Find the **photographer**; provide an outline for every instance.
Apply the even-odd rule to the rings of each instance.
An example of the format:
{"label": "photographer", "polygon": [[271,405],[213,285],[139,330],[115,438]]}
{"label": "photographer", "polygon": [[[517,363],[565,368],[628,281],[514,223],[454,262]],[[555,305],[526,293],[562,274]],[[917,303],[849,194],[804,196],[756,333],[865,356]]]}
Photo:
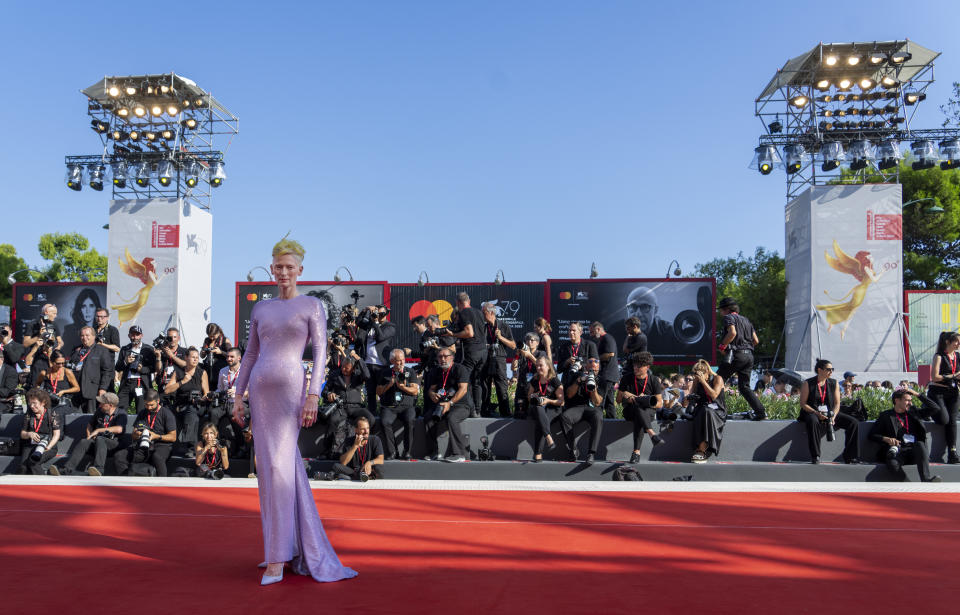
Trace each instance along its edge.
{"label": "photographer", "polygon": [[796,420],[805,424],[808,437],[808,443],[812,464],[820,463],[820,442],[823,436],[827,435],[829,441],[833,441],[835,428],[839,427],[845,431],[845,446],[843,452],[844,463],[851,464],[859,463],[859,439],[858,435],[859,423],[856,419],[840,411],[840,393],[837,381],[829,376],[835,371],[830,361],[818,358],[815,365],[816,376],[804,381],[801,385],[800,396],[801,410]]}
{"label": "photographer", "polygon": [[118,329],[109,323],[109,311],[104,308],[98,308],[95,314],[95,333],[96,343],[104,348],[108,351],[111,365],[115,364],[117,354],[120,350],[120,337]]}
{"label": "photographer", "polygon": [[195,455],[196,473],[198,477],[219,480],[224,477],[225,471],[229,469],[229,457],[227,448],[218,439],[219,433],[215,424],[207,422],[201,430],[201,440],[195,444]]}
{"label": "photographer", "polygon": [[433,410],[423,418],[427,434],[427,459],[440,460],[438,439],[442,428],[447,428],[450,434],[448,446],[454,453],[443,460],[450,462],[463,462],[467,453],[466,440],[459,425],[470,415],[472,399],[469,394],[470,388],[469,373],[467,368],[453,362],[453,352],[447,348],[442,348],[438,354],[438,366],[432,370],[429,377],[432,384],[427,395],[433,405]]}
{"label": "photographer", "polygon": [[383,446],[379,438],[375,435],[370,436],[370,421],[365,417],[358,417],[354,425],[356,434],[352,444],[339,456],[339,463],[334,463],[332,472],[316,474],[315,479],[336,480],[341,476],[365,482],[369,479],[384,479],[383,467],[384,457]]}
{"label": "photographer", "polygon": [[209,323],[206,328],[206,336],[200,351],[200,355],[202,366],[208,377],[208,381],[213,382],[218,376],[221,370],[227,365],[226,356],[232,346],[229,339],[226,336],[219,325],[215,323]]}
{"label": "photographer", "polygon": [[[386,320],[390,310],[382,305],[368,307],[360,316],[357,321],[358,331],[356,342],[356,348],[360,357],[367,367],[368,374],[375,374],[379,372],[379,368],[387,364],[392,341],[396,333],[396,326]],[[366,393],[367,405],[371,415],[376,412],[376,381],[368,376]]]}
{"label": "photographer", "polygon": [[754,361],[753,350],[759,341],[752,323],[746,318],[739,314],[739,307],[735,300],[726,296],[718,303],[718,309],[723,319],[723,336],[718,347],[722,357],[717,373],[726,381],[734,374],[737,373],[737,387],[740,394],[752,409],[752,420],[764,420],[766,416],[765,409],[750,386],[750,382]]}
{"label": "photographer", "polygon": [[[175,367],[174,376],[169,380],[164,388],[164,393],[169,396],[174,395],[178,425],[181,432],[181,440],[186,450],[184,455],[188,458],[193,458],[195,445],[197,441],[199,417],[204,411],[201,406],[203,399],[209,396],[209,383],[206,372],[199,367],[200,357],[199,350],[191,346],[186,352],[186,366],[182,369]],[[221,409],[214,423],[225,413],[225,409]]]}
{"label": "photographer", "polygon": [[545,352],[552,365],[554,359],[553,350],[553,343],[551,335],[552,328],[548,320],[542,317],[538,317],[534,322],[534,332],[539,336],[539,348]]}
{"label": "photographer", "polygon": [[[157,374],[155,379],[161,392],[165,389],[170,380],[175,377],[175,368],[186,368],[186,360],[187,350],[179,345],[180,337],[179,330],[172,327],[167,330],[166,335],[160,335],[154,341],[153,345],[158,355]],[[161,397],[164,405],[172,405],[175,400],[165,395]]]}
{"label": "photographer", "polygon": [[[561,416],[562,426],[572,460],[577,461],[579,457],[573,434],[574,426],[583,421],[588,422],[590,429],[590,443],[586,463],[594,463],[603,427],[603,392],[599,385],[599,373],[600,363],[598,358],[588,358],[584,363],[581,371],[568,370],[564,372],[562,382],[565,399],[565,408]],[[584,339],[583,344],[593,344]]]}
{"label": "photographer", "polygon": [[607,418],[616,419],[615,386],[620,378],[620,373],[617,355],[617,346],[616,341],[612,335],[606,332],[602,323],[596,321],[590,324],[590,332],[592,340],[596,344],[601,367],[599,376],[600,380],[600,386],[603,390],[603,407]]}
{"label": "photographer", "polygon": [[[33,384],[46,391],[50,397],[52,407],[67,406],[71,395],[80,392],[80,387],[72,370],[66,368],[66,360],[60,351],[53,350],[51,354],[50,365],[48,371],[37,373],[38,381]],[[67,408],[59,408],[61,412]]]}
{"label": "photographer", "polygon": [[350,358],[357,360],[361,360],[354,347],[346,336],[341,331],[336,331],[330,337],[330,350],[328,354],[328,358],[327,365],[330,377],[340,372],[343,362]]}
{"label": "photographer", "polygon": [[119,448],[119,438],[123,436],[127,423],[127,414],[123,411],[118,411],[119,399],[117,395],[108,392],[97,398],[98,410],[94,413],[85,429],[85,437],[76,441],[64,468],[66,474],[72,474],[93,446],[93,463],[88,467],[87,472],[90,476],[102,476],[105,472],[105,464],[108,455]]}
{"label": "photographer", "polygon": [[118,475],[131,475],[134,468],[130,465],[148,463],[155,468],[157,476],[164,477],[168,475],[166,463],[171,453],[173,445],[177,438],[176,419],[172,411],[165,406],[161,406],[159,392],[149,388],[144,395],[144,410],[136,416],[130,445],[116,452],[114,459]]}
{"label": "photographer", "polygon": [[[695,451],[690,461],[700,464],[705,463],[710,454],[717,455],[722,441],[722,433],[727,413],[725,403],[724,382],[722,377],[714,373],[707,361],[701,359],[692,367],[693,384],[690,393],[685,396],[684,402],[693,424],[693,444]],[[693,409],[688,408],[692,405]]]}
{"label": "photographer", "polygon": [[[227,366],[220,370],[217,379],[217,393],[221,406],[227,410],[226,414],[220,419],[217,426],[227,444],[228,450],[236,459],[245,455],[252,438],[249,426],[245,419],[239,423],[233,420],[231,409],[235,407],[236,391],[235,383],[239,375],[242,355],[239,348],[235,347],[228,350],[226,357]],[[245,402],[247,398],[246,392],[243,397]]]}
{"label": "photographer", "polygon": [[634,317],[628,317],[625,322],[626,337],[623,344],[622,351],[623,356],[627,357],[631,357],[637,353],[647,351],[647,337],[642,331],[640,318]]}
{"label": "photographer", "polygon": [[437,365],[437,354],[440,348],[447,347],[453,350],[456,343],[456,338],[452,337],[447,329],[441,326],[440,318],[434,313],[425,318],[421,316],[415,317],[411,322],[416,332],[420,334],[419,348],[406,353],[411,357],[418,359],[419,363],[416,369],[418,373],[422,374]]}
{"label": "photographer", "polygon": [[71,357],[70,361],[80,387],[79,396],[75,396],[74,405],[83,412],[90,414],[94,413],[97,407],[96,399],[112,388],[114,371],[114,362],[110,360],[109,351],[101,345],[97,344],[95,330],[91,327],[83,327],[80,331],[81,345],[75,349]]}
{"label": "photographer", "polygon": [[578,322],[572,322],[569,326],[569,340],[562,343],[556,353],[557,365],[557,372],[563,374],[569,371],[578,374],[582,371],[584,362],[588,359],[596,359],[599,366],[599,356],[596,345],[590,339],[584,339],[582,335],[583,331],[582,324]]}
{"label": "photographer", "polygon": [[555,445],[552,433],[552,427],[560,417],[564,403],[564,390],[560,380],[557,376],[551,363],[545,353],[540,353],[534,362],[533,372],[534,376],[527,389],[527,405],[529,409],[528,414],[534,421],[534,435],[535,447],[534,462],[541,462],[545,443],[552,449]]}
{"label": "photographer", "polygon": [[[322,395],[324,406],[320,411],[320,416],[327,420],[327,429],[325,439],[329,447],[329,452],[334,452],[343,443],[337,441],[338,427],[345,421],[353,421],[362,416],[373,424],[375,417],[366,404],[364,397],[371,375],[363,361],[349,357],[343,363],[339,372],[331,372],[327,379]],[[347,437],[342,432],[340,437]]]}
{"label": "photographer", "polygon": [[486,345],[486,360],[481,369],[481,390],[482,402],[481,415],[487,417],[494,416],[490,400],[491,388],[495,389],[499,407],[500,416],[506,418],[511,417],[508,392],[508,385],[506,373],[506,356],[516,350],[516,343],[513,338],[510,326],[496,319],[497,309],[495,305],[488,303],[483,305],[482,314],[484,321],[484,329]]}
{"label": "photographer", "polygon": [[651,353],[644,351],[635,354],[631,359],[632,373],[625,373],[620,380],[616,400],[623,405],[624,418],[633,422],[633,451],[629,463],[638,463],[640,459],[640,448],[644,433],[649,435],[654,446],[665,443],[663,438],[655,433],[652,426],[656,416],[656,409],[662,407],[662,386],[658,377],[649,371],[654,359]]}
{"label": "photographer", "polygon": [[149,345],[142,343],[142,330],[138,325],[129,327],[128,336],[130,343],[121,348],[115,368],[117,374],[119,378],[118,395],[120,407],[124,413],[129,408],[130,400],[134,399],[137,414],[143,409],[143,395],[145,391],[152,388],[153,375],[158,359],[156,351]]}
{"label": "photographer", "polygon": [[941,478],[930,474],[929,453],[926,443],[927,433],[920,414],[912,405],[913,396],[919,397],[926,408],[933,409],[936,403],[909,389],[898,389],[892,393],[893,409],[880,413],[869,432],[869,439],[880,445],[879,456],[890,471],[902,480],[907,480],[902,468],[905,463],[916,463],[920,477],[922,482],[941,482]]}
{"label": "photographer", "polygon": [[12,335],[12,329],[9,323],[3,322],[0,326],[0,353],[2,353],[2,363],[0,363],[0,413],[8,413],[13,411],[13,405],[12,401],[19,383],[18,364],[25,354],[24,346],[14,341]]}
{"label": "photographer", "polygon": [[[50,399],[46,392],[37,388],[32,388],[26,394],[28,411],[24,416],[20,434],[21,443],[20,474],[42,475],[46,473],[57,453],[57,446],[62,434],[62,418],[59,413],[50,411]],[[53,470],[54,475],[59,471]]]}
{"label": "photographer", "polygon": [[27,330],[31,333],[24,335],[23,346],[34,353],[30,364],[32,375],[35,379],[37,373],[48,368],[49,362],[49,354],[51,350],[61,350],[63,346],[63,341],[59,327],[55,323],[58,312],[57,307],[52,304],[45,304],[41,309],[41,317],[30,325]]}
{"label": "photographer", "polygon": [[[930,413],[931,418],[936,424],[943,425],[947,449],[947,464],[960,464],[960,458],[957,451],[957,423],[960,412],[960,388],[958,384],[960,364],[960,334],[952,331],[945,331],[940,334],[936,351],[931,362],[930,371],[931,380],[928,389],[929,397],[934,405]],[[851,382],[855,375],[851,375]]]}
{"label": "photographer", "polygon": [[466,371],[468,375],[471,416],[478,417],[482,398],[482,391],[483,367],[486,357],[486,344],[484,338],[484,331],[485,321],[480,311],[470,306],[470,297],[466,292],[462,292],[457,295],[457,315],[451,330],[451,336],[460,341],[462,349],[462,358],[461,367]]}
{"label": "photographer", "polygon": [[412,456],[413,437],[416,414],[416,403],[420,388],[414,370],[405,366],[405,352],[400,348],[390,351],[390,365],[382,369],[380,373],[376,393],[380,400],[380,424],[386,446],[386,459],[397,459],[398,453],[395,439],[394,426],[395,422],[399,417],[404,428],[404,451],[402,458],[408,461]]}
{"label": "photographer", "polygon": [[[546,353],[539,348],[540,338],[536,333],[530,332],[524,335],[524,343],[518,352],[518,356],[514,363],[514,372],[517,378],[514,402],[514,417],[520,419],[528,417],[530,384],[537,376],[537,370],[536,363],[538,358],[542,356],[550,360]],[[549,366],[553,369],[552,362]]]}

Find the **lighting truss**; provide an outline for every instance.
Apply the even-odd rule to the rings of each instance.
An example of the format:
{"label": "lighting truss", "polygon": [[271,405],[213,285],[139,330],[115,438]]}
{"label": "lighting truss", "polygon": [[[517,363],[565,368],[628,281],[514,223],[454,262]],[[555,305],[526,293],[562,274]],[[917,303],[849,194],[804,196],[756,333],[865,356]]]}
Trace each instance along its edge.
{"label": "lighting truss", "polygon": [[[88,171],[101,165],[106,167],[114,199],[183,198],[204,209],[210,209],[211,188],[218,187],[224,176],[224,153],[239,130],[239,119],[210,94],[185,77],[171,74],[106,77],[81,91],[87,98],[87,110],[91,129],[99,136],[103,149],[100,155],[65,156],[66,165],[80,164]],[[138,163],[146,163],[151,178],[140,186],[132,174],[126,182],[111,181],[116,163],[126,163],[130,171]],[[166,186],[157,179],[158,168],[165,168],[173,167]]]}
{"label": "lighting truss", "polygon": [[787,174],[787,200],[793,199],[810,186],[837,183],[860,184],[874,181],[899,182],[899,165],[882,171],[872,162],[864,166],[862,157],[851,171],[848,163],[823,166],[821,152],[836,150],[835,142],[844,149],[862,150],[865,144],[875,147],[893,141],[908,145],[914,140],[929,139],[936,143],[958,138],[960,130],[945,128],[931,130],[912,128],[911,123],[919,105],[926,97],[925,91],[934,80],[934,61],[940,54],[908,40],[819,44],[807,53],[790,60],[775,74],[755,102],[755,114],[765,127],[759,139],[759,146],[775,146],[781,153],[788,147],[801,146],[808,155],[799,168]]}

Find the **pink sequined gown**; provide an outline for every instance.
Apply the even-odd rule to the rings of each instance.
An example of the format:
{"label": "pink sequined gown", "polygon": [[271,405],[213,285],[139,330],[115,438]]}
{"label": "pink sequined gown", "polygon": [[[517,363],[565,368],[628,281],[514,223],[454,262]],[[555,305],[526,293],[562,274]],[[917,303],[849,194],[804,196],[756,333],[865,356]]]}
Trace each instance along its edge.
{"label": "pink sequined gown", "polygon": [[266,562],[291,562],[294,571],[322,582],[335,581],[356,576],[358,572],[343,566],[327,538],[317,511],[308,478],[298,447],[300,416],[307,392],[305,374],[301,363],[303,351],[308,340],[312,343],[314,363],[321,367],[312,380],[309,392],[318,394],[323,380],[322,369],[326,362],[326,316],[320,300],[306,294],[289,299],[271,299],[256,304],[252,312],[249,341],[236,384],[238,393],[248,389],[254,439],[256,446],[258,483]]}

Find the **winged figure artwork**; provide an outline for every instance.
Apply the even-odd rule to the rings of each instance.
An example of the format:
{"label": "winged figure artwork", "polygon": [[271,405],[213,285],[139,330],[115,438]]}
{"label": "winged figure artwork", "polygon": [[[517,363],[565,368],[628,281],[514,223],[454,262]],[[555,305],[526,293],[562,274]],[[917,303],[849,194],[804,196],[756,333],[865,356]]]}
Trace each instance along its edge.
{"label": "winged figure artwork", "polygon": [[139,279],[143,286],[135,294],[127,303],[118,305],[110,305],[111,309],[116,310],[121,325],[134,320],[148,301],[151,290],[159,280],[154,264],[154,259],[146,256],[140,263],[131,256],[129,249],[125,249],[125,258],[119,259],[119,264],[121,271],[130,276]]}
{"label": "winged figure artwork", "polygon": [[823,291],[829,298],[838,303],[817,305],[816,309],[824,312],[828,323],[828,333],[836,325],[843,325],[840,332],[842,340],[854,315],[864,301],[868,287],[879,279],[880,275],[875,272],[873,259],[869,251],[859,251],[852,257],[845,253],[834,239],[833,244],[834,256],[830,255],[829,251],[825,251],[825,258],[829,266],[836,271],[852,276],[858,283],[843,297],[839,299],[830,298],[827,291]]}

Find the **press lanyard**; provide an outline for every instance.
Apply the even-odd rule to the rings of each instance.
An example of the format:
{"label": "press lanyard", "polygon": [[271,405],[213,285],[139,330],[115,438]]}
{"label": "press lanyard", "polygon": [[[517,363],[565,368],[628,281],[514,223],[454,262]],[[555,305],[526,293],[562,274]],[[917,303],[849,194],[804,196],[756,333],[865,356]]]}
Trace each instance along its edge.
{"label": "press lanyard", "polygon": [[360,463],[361,469],[362,469],[365,463],[367,456],[367,448],[369,444],[369,438],[363,447],[358,447],[357,452]]}
{"label": "press lanyard", "polygon": [[150,421],[150,414],[148,411],[148,415],[147,420],[149,423],[149,427],[152,431],[154,429],[153,428],[160,411],[160,408],[158,408],[157,412],[153,414],[153,419],[154,420]]}
{"label": "press lanyard", "polygon": [[89,350],[79,359],[78,364],[82,364],[92,351],[93,346],[91,346]]}
{"label": "press lanyard", "polygon": [[644,377],[644,383],[642,387],[639,387],[638,382],[636,376],[634,377],[635,385],[635,390],[637,391],[637,395],[641,395],[644,393],[647,383],[649,376],[649,374]]}
{"label": "press lanyard", "polygon": [[[545,391],[544,384],[546,384],[538,380],[537,384],[539,389],[540,395],[542,398],[545,394]],[[548,384],[550,383],[545,383]]]}
{"label": "press lanyard", "polygon": [[957,363],[957,358],[956,353],[951,353],[951,355],[947,357],[951,369],[951,373],[956,373]]}
{"label": "press lanyard", "polygon": [[496,324],[491,325],[489,323],[485,326],[487,327],[488,341],[492,344],[496,342]]}
{"label": "press lanyard", "polygon": [[60,377],[54,378],[51,376],[50,380],[52,389],[52,391],[55,395],[57,392],[57,387],[60,380]]}
{"label": "press lanyard", "polygon": [[579,342],[576,346],[571,346],[572,350],[572,357],[577,357],[579,352],[579,349],[581,345]]}
{"label": "press lanyard", "polygon": [[909,433],[909,417],[904,413],[903,420],[899,414],[896,415],[898,421],[908,435]]}
{"label": "press lanyard", "polygon": [[38,430],[45,416],[46,411],[46,407],[44,409],[39,418],[40,419],[34,419],[34,422],[35,421],[33,430],[34,432],[38,432]]}
{"label": "press lanyard", "polygon": [[818,390],[818,394],[820,398],[820,404],[823,405],[826,403],[826,380],[822,385],[819,383],[817,384]]}
{"label": "press lanyard", "polygon": [[446,383],[450,373],[452,371],[452,367],[451,369],[444,372],[443,380],[441,388],[445,390],[446,388]]}

